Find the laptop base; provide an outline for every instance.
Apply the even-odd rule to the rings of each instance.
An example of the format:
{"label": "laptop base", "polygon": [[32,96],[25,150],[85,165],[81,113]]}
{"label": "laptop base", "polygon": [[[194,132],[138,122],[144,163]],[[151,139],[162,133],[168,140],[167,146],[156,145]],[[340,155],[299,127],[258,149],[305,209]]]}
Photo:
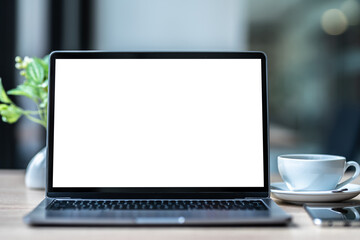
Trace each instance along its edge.
{"label": "laptop base", "polygon": [[287,214],[270,199],[268,198],[262,200],[269,210],[258,211],[252,210],[74,210],[64,210],[60,211],[48,210],[47,207],[54,199],[50,198],[46,198],[30,213],[24,217],[24,222],[32,226],[68,225],[89,226],[87,225],[100,226],[192,226],[223,226],[256,225],[286,225],[291,221],[291,217]]}

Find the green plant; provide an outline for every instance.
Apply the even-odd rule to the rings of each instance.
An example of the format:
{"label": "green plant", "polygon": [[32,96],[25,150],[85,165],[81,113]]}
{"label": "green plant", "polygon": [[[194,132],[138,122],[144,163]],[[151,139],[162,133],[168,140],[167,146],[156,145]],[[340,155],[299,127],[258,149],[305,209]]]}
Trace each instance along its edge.
{"label": "green plant", "polygon": [[[2,84],[2,81],[0,77],[0,114],[4,122],[11,123],[17,122],[20,117],[24,116],[30,120],[41,125],[47,129],[47,116],[48,94],[48,65],[49,57],[47,56],[42,59],[38,58],[30,58],[26,57],[23,59],[19,57],[15,57],[15,67],[20,71],[20,75],[25,77],[24,82],[13,89],[6,92]],[[23,96],[32,100],[37,105],[37,110],[26,110],[18,106],[10,99],[8,95]]]}

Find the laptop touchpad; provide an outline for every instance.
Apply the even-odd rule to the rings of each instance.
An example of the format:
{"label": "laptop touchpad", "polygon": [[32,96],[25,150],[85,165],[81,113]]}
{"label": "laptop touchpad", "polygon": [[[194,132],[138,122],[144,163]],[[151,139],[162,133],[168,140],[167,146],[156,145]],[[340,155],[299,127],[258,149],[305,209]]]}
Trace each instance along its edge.
{"label": "laptop touchpad", "polygon": [[134,221],[138,224],[178,224],[182,224],[185,222],[185,218],[183,217],[139,217]]}

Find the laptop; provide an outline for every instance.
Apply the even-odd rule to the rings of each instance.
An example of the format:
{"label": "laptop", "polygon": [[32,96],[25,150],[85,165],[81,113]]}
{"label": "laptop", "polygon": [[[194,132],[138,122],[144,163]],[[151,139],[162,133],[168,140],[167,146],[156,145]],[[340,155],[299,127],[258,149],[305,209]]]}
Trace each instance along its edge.
{"label": "laptop", "polygon": [[269,135],[266,55],[260,52],[138,52],[56,51],[50,55],[49,82],[49,98],[47,144],[47,176],[46,197],[34,210],[24,217],[24,222],[30,225],[175,225],[181,226],[196,225],[285,225],[292,219],[269,198]]}

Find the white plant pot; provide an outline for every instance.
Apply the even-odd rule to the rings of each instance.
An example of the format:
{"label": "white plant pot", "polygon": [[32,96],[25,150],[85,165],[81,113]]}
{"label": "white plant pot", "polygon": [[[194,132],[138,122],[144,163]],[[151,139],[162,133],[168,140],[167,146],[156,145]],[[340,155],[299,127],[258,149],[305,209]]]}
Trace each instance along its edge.
{"label": "white plant pot", "polygon": [[37,153],[31,160],[28,165],[26,171],[25,179],[25,183],[26,187],[34,189],[45,189],[46,173],[46,147],[45,147]]}

